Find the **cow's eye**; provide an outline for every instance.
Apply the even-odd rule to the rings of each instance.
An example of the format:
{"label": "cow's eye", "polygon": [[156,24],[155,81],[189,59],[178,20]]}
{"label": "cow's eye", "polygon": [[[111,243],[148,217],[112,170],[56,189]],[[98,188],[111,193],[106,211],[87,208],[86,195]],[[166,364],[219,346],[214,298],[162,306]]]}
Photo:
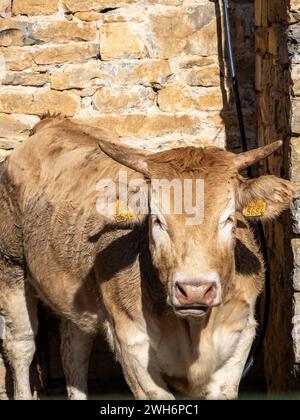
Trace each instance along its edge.
{"label": "cow's eye", "polygon": [[152,220],[151,235],[155,245],[157,246],[161,246],[161,245],[166,243],[166,239],[168,239],[169,238],[168,231],[166,224],[158,217],[154,216],[152,216]]}
{"label": "cow's eye", "polygon": [[225,223],[228,224],[235,224],[235,219],[233,215],[232,215],[228,217]]}
{"label": "cow's eye", "polygon": [[166,230],[167,230],[167,228],[165,224],[158,216],[154,216],[153,219],[153,225],[157,225],[155,226],[161,229]]}
{"label": "cow's eye", "polygon": [[220,228],[222,229],[227,227],[229,228],[233,228],[235,225],[235,216],[233,215],[228,216],[225,220],[224,220],[220,222]]}

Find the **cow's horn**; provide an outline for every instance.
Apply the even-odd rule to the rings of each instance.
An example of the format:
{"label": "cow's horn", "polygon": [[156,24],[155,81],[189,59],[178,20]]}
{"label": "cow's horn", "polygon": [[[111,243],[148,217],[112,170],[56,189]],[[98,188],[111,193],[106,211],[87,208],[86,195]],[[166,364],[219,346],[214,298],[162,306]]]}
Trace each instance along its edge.
{"label": "cow's horn", "polygon": [[234,159],[234,163],[238,170],[239,172],[267,157],[273,153],[282,146],[283,142],[280,140],[273,143],[247,152],[241,153],[235,156]]}
{"label": "cow's horn", "polygon": [[134,170],[143,174],[147,177],[149,177],[149,173],[148,166],[146,161],[147,153],[143,153],[142,151],[138,151],[129,147],[104,140],[99,140],[98,138],[98,143],[100,148],[103,152],[114,160],[123,165]]}

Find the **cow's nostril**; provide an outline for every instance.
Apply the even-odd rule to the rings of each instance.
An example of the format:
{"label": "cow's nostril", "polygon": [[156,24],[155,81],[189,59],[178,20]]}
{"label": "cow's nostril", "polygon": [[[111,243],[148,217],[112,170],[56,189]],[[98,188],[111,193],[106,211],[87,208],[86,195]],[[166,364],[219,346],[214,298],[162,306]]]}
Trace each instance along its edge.
{"label": "cow's nostril", "polygon": [[214,285],[210,287],[207,292],[209,293],[213,293],[215,290],[215,286]]}
{"label": "cow's nostril", "polygon": [[210,299],[214,299],[216,296],[216,285],[214,284],[212,285],[210,285],[212,286],[208,288],[205,294],[205,297]]}
{"label": "cow's nostril", "polygon": [[188,306],[211,306],[216,298],[217,296],[217,286],[215,282],[211,282],[195,279],[191,279],[193,280],[182,282],[176,282],[175,289],[175,296],[177,301],[181,305]]}
{"label": "cow's nostril", "polygon": [[187,294],[183,287],[182,287],[178,284],[177,283],[177,288],[178,290],[183,296],[187,298]]}

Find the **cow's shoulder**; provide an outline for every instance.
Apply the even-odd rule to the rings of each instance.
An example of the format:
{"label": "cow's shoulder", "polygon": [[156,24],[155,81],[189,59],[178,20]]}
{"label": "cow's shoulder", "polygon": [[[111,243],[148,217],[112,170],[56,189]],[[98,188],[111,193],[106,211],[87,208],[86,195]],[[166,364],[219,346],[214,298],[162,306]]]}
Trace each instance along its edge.
{"label": "cow's shoulder", "polygon": [[63,157],[66,165],[71,162],[84,161],[90,161],[96,156],[102,155],[99,145],[99,139],[114,142],[118,141],[118,137],[114,133],[102,128],[76,123],[72,121],[64,119],[51,117],[40,121],[32,130],[28,139],[16,148],[13,152],[10,160],[12,165],[19,168],[28,166],[33,171],[40,171],[42,165],[44,170],[53,170],[53,163],[58,162],[59,157]]}
{"label": "cow's shoulder", "polygon": [[99,140],[114,141],[118,140],[118,136],[113,132],[115,131],[108,130],[102,127],[85,124],[59,117],[51,117],[51,116],[43,119],[35,125],[31,131],[31,137],[37,138],[38,134],[42,143],[49,141],[54,141],[58,135],[60,143],[67,145],[68,143],[77,144],[82,146],[93,145],[98,145]]}

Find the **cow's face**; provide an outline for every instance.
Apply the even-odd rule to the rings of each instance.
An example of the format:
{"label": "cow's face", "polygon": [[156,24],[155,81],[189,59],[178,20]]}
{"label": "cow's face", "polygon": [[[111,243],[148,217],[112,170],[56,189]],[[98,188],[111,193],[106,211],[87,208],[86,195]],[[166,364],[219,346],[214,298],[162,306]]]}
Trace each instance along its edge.
{"label": "cow's face", "polygon": [[[150,219],[149,228],[150,248],[153,262],[160,274],[160,278],[167,288],[168,302],[180,316],[202,317],[208,313],[210,308],[221,304],[222,298],[222,286],[228,282],[234,272],[234,258],[236,218],[237,206],[235,177],[226,176],[222,173],[207,174],[197,170],[195,174],[189,173],[185,175],[189,177],[194,176],[203,181],[202,202],[197,204],[202,206],[199,220],[185,211],[181,214],[175,214],[173,204],[170,212],[165,212],[161,196],[154,195],[150,201]],[[172,201],[176,198],[173,189]]]}
{"label": "cow's face", "polygon": [[[239,171],[274,152],[281,144],[275,144],[243,154],[237,155],[213,148],[182,148],[145,156],[137,154],[135,159],[133,154],[127,151],[127,157],[120,158],[120,150],[118,156],[118,161],[141,172],[152,181],[167,180],[172,183],[175,179],[184,186],[186,181],[190,182],[192,194],[192,204],[201,206],[198,219],[188,212],[184,205],[184,188],[177,190],[173,183],[169,191],[170,205],[167,210],[164,196],[151,187],[149,205],[149,227],[150,249],[153,262],[157,269],[166,291],[168,302],[179,316],[201,318],[207,315],[212,307],[220,305],[226,297],[226,291],[230,289],[235,273],[236,223],[244,211],[245,216],[253,214],[266,218],[274,218],[290,205],[293,195],[292,183],[273,176],[264,176],[251,180],[247,180],[239,175]],[[107,150],[108,145],[104,145],[105,152],[115,158],[114,148]],[[178,211],[178,198],[182,198],[182,212]],[[197,180],[201,180],[199,196],[197,189]]]}

